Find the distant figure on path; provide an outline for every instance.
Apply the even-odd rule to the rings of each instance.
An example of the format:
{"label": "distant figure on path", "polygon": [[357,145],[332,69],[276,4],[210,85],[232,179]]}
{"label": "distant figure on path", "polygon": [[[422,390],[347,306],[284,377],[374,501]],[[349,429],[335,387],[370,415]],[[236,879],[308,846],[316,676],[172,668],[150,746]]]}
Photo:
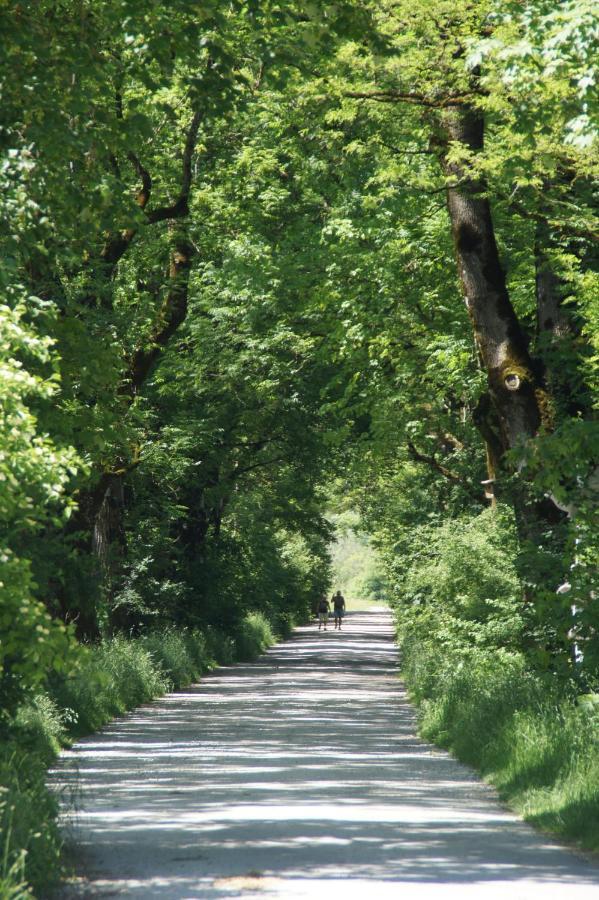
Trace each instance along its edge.
{"label": "distant figure on path", "polygon": [[319,631],[324,624],[324,630],[327,630],[327,625],[330,609],[329,602],[326,596],[323,595],[319,601],[318,605]]}
{"label": "distant figure on path", "polygon": [[332,600],[334,613],[334,628],[340,630],[342,625],[342,620],[345,610],[345,600],[339,589],[333,596]]}

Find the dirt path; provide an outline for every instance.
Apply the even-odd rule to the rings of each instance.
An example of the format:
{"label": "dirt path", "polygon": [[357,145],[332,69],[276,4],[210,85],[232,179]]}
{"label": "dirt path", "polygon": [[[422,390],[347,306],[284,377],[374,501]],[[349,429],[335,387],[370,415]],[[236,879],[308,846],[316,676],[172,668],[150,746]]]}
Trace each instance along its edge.
{"label": "dirt path", "polygon": [[80,780],[79,812],[71,825],[90,876],[89,883],[69,892],[69,896],[179,900],[201,898],[253,897],[394,900],[434,898],[469,900],[590,900],[599,897],[599,869],[546,841],[499,806],[492,791],[459,764],[415,737],[414,713],[397,678],[397,657],[389,614],[382,610],[349,615],[342,633],[305,628],[255,663],[221,669],[194,687],[141,708],[66,752],[53,777],[67,787]]}

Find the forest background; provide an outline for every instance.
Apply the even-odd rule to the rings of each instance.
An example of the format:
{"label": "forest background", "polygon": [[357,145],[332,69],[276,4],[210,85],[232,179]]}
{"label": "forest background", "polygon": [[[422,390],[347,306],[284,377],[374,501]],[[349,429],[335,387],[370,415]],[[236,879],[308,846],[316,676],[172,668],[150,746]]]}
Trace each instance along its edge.
{"label": "forest background", "polygon": [[423,732],[481,768],[531,820],[590,846],[599,845],[597,562],[598,437],[597,70],[599,15],[592,0],[328,2],[53,0],[30,4],[7,0],[0,5],[2,110],[0,124],[0,393],[0,510],[2,526],[0,623],[2,896],[17,898],[45,890],[60,871],[60,841],[42,772],[59,744],[162,690],[185,683],[216,662],[254,654],[305,617],[330,582],[331,517],[355,509],[386,569],[375,585],[395,607],[408,685],[422,709]]}

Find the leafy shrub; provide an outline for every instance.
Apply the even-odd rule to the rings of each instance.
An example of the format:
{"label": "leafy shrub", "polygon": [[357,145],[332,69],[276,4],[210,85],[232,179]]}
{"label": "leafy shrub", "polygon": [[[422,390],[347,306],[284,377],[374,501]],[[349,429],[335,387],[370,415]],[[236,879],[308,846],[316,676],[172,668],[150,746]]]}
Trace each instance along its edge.
{"label": "leafy shrub", "polygon": [[504,513],[487,512],[472,519],[463,519],[430,531],[436,532],[399,582],[396,611],[402,643],[402,668],[411,696],[420,707],[422,735],[453,752],[459,759],[480,769],[498,788],[502,796],[532,822],[592,849],[599,849],[599,747],[595,737],[599,714],[593,702],[577,706],[573,684],[548,671],[533,668],[526,647],[528,632],[514,568],[513,527]]}
{"label": "leafy shrub", "polygon": [[163,672],[155,665],[151,654],[139,640],[129,640],[122,637],[116,637],[97,646],[89,651],[87,658],[77,671],[69,677],[52,683],[52,696],[60,707],[73,710],[76,720],[70,730],[72,734],[79,735],[95,731],[112,718],[163,693],[168,689],[169,683]]}
{"label": "leafy shrub", "polygon": [[194,657],[190,652],[190,645],[185,631],[179,631],[171,628],[159,633],[151,633],[140,640],[142,646],[150,655],[154,664],[158,666],[168,684],[170,689],[177,689],[197,678],[203,669],[202,661],[198,659],[199,653]]}
{"label": "leafy shrub", "polygon": [[[208,657],[210,661],[210,665],[222,664],[223,665],[229,665],[233,663],[236,657],[236,644],[234,638],[219,629],[207,625],[204,632]],[[199,632],[192,632],[196,634]]]}
{"label": "leafy shrub", "polygon": [[[474,641],[487,646],[517,645],[524,625],[521,613],[521,588],[514,565],[516,538],[513,520],[506,510],[495,511],[490,509],[475,517],[465,516],[428,531],[428,547],[412,564],[401,584],[403,621],[415,622],[420,609],[433,608],[433,617],[427,625],[427,632],[435,621],[434,617],[440,614],[435,631],[443,639],[443,631],[448,628],[447,642],[453,646],[460,641],[460,631],[463,636],[462,644],[469,645]],[[409,616],[410,607],[415,616]]]}
{"label": "leafy shrub", "polygon": [[68,715],[64,710],[60,710],[55,702],[46,694],[38,694],[17,709],[12,726],[12,737],[21,749],[30,753],[36,754],[41,760],[49,763],[58,752],[66,737],[66,723],[68,719]]}
{"label": "leafy shrub", "polygon": [[270,623],[260,612],[253,612],[247,614],[240,624],[238,633],[235,640],[238,659],[251,660],[256,658],[266,649],[275,643],[275,638]]}

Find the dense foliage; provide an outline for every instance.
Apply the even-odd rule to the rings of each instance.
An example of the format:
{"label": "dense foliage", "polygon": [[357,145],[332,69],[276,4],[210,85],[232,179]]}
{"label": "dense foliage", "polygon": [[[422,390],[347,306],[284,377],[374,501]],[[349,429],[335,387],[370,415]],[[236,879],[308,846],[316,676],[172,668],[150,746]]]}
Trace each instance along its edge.
{"label": "dense foliage", "polygon": [[239,641],[248,615],[260,610],[280,633],[303,616],[330,581],[326,508],[355,507],[385,562],[388,580],[368,586],[375,597],[387,582],[407,645],[426,644],[428,660],[447,657],[529,672],[569,698],[596,690],[599,666],[597,589],[599,464],[597,407],[599,351],[596,64],[599,18],[592,0],[462,0],[303,3],[205,2],[50,0],[32,5],[9,0],[0,7],[2,111],[0,115],[0,514],[0,681],[4,730],[45,683],[81,671],[79,642],[97,644],[123,634],[151,642],[155,630],[218,629]]}

